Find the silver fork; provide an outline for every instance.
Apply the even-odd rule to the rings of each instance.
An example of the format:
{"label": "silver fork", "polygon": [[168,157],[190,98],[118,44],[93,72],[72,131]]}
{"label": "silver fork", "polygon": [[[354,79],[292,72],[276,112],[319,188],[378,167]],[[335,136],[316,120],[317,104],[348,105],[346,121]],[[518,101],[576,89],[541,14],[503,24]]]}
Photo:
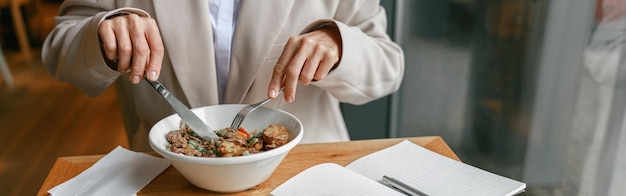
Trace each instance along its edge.
{"label": "silver fork", "polygon": [[[268,98],[260,102],[248,105],[241,109],[236,115],[230,127],[231,129],[236,131],[238,129],[245,118],[249,113],[255,110],[262,105],[272,100],[272,98]],[[279,96],[283,91],[283,89],[281,89],[278,94]]]}

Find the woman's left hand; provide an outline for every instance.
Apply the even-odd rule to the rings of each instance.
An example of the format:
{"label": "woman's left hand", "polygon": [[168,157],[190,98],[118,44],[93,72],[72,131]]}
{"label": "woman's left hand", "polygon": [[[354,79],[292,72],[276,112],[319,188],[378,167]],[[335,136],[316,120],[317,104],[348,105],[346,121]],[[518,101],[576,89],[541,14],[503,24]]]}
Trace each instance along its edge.
{"label": "woman's left hand", "polygon": [[341,59],[342,49],[340,32],[334,24],[326,25],[319,29],[305,34],[290,37],[285,46],[273,70],[268,90],[268,97],[276,98],[280,89],[284,87],[284,98],[289,104],[295,100],[296,90],[298,82],[307,85],[314,81],[323,79],[334,69]]}

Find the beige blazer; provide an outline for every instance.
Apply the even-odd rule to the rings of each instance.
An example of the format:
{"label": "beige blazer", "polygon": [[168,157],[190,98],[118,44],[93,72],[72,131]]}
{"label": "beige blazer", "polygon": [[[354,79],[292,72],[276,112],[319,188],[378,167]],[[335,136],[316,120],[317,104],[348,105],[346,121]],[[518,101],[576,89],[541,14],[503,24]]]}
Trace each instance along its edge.
{"label": "beige blazer", "polygon": [[[307,86],[298,86],[295,102],[286,104],[281,98],[268,103],[268,107],[276,107],[294,114],[303,122],[305,133],[302,143],[345,141],[350,139],[338,103],[363,104],[397,91],[401,83],[404,71],[404,59],[402,49],[390,40],[386,32],[386,15],[378,1],[368,0],[340,0],[308,1],[278,0],[242,0],[234,38],[229,77],[225,97],[225,103],[254,103],[266,98],[271,72],[288,38],[308,31],[323,22],[334,22],[341,32],[343,51],[342,58],[337,68],[324,79]],[[162,0],[149,1],[145,0],[66,0],[61,6],[56,20],[57,24],[45,41],[42,52],[44,64],[52,75],[61,81],[67,81],[91,96],[96,96],[114,83],[121,100],[122,110],[133,149],[147,148],[147,130],[160,119],[174,113],[171,109],[147,83],[143,82],[137,85],[130,84],[127,74],[122,75],[106,66],[100,49],[97,26],[104,17],[120,11],[128,11],[152,16],[158,23],[166,51],[159,80],[190,108],[218,104],[217,85],[208,0],[188,0],[184,1]]]}

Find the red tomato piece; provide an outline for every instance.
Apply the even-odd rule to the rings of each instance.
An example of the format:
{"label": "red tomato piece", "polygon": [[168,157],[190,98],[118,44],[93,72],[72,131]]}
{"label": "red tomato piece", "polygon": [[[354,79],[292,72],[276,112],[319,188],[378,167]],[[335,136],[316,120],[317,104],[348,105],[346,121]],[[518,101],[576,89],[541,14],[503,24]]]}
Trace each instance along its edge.
{"label": "red tomato piece", "polygon": [[243,136],[247,139],[251,138],[250,137],[250,134],[242,127],[240,127],[237,131],[238,134]]}

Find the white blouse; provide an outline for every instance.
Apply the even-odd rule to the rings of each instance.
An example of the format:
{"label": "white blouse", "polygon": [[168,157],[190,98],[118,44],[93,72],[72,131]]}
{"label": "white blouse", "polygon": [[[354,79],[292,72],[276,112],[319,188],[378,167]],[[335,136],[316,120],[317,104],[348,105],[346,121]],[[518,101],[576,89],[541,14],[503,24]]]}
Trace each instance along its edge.
{"label": "white blouse", "polygon": [[209,3],[213,32],[214,46],[218,88],[219,98],[219,102],[222,103],[224,99],[229,70],[232,47],[232,41],[241,2],[240,0],[210,0]]}

